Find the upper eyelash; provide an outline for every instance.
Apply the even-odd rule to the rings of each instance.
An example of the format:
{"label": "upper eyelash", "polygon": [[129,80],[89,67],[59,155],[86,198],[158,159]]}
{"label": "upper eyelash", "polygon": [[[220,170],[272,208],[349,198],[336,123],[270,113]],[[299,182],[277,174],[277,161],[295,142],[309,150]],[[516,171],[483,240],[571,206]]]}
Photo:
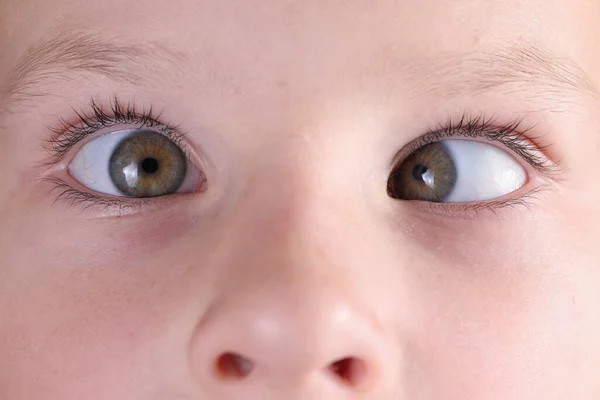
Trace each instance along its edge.
{"label": "upper eyelash", "polygon": [[133,102],[123,104],[114,96],[110,102],[110,111],[107,111],[93,99],[89,102],[91,112],[73,110],[78,120],[74,123],[60,117],[58,127],[48,127],[52,135],[45,146],[52,157],[49,164],[58,164],[64,159],[74,146],[89,136],[95,134],[100,130],[118,125],[135,124],[137,129],[152,128],[168,137],[188,155],[187,149],[182,140],[185,134],[179,131],[179,127],[160,122],[161,114],[155,114],[153,107],[138,109]]}
{"label": "upper eyelash", "polygon": [[[74,123],[61,118],[58,128],[47,127],[53,134],[46,147],[52,156],[51,164],[59,164],[76,144],[102,129],[124,124],[135,124],[137,128],[152,128],[172,139],[189,157],[187,149],[182,140],[184,136],[179,127],[160,122],[161,114],[155,114],[152,107],[140,110],[132,103],[122,104],[115,96],[110,103],[110,112],[106,110],[92,99],[90,103],[91,113],[74,111],[78,121]],[[410,144],[402,153],[409,154],[430,143],[457,136],[473,138],[484,138],[501,143],[525,160],[540,172],[552,178],[561,169],[560,164],[552,162],[542,153],[545,148],[534,144],[538,138],[525,135],[535,127],[523,127],[523,119],[519,118],[507,123],[500,123],[494,118],[482,114],[473,116],[465,112],[457,122],[450,119],[444,124],[440,124],[435,128],[428,131]],[[91,195],[72,188],[63,181],[56,181],[58,188],[63,189],[58,197],[76,204],[102,204],[107,207],[129,207],[133,205],[117,198],[107,200],[104,196]],[[455,205],[470,210],[474,207],[489,209],[518,205],[524,203],[519,199],[477,204],[459,204]],[[141,206],[146,199],[137,199]]]}
{"label": "upper eyelash", "polygon": [[525,127],[523,118],[518,118],[507,123],[500,123],[495,117],[488,117],[482,114],[473,115],[464,112],[459,120],[453,121],[450,117],[445,124],[439,124],[435,129],[430,129],[423,135],[409,145],[406,154],[411,154],[420,148],[428,144],[453,137],[460,136],[470,138],[484,138],[494,142],[499,142],[529,163],[533,168],[552,179],[561,169],[560,163],[550,161],[542,152],[550,146],[541,147],[533,143],[538,142],[540,137],[528,137],[527,133],[536,127],[534,126]]}

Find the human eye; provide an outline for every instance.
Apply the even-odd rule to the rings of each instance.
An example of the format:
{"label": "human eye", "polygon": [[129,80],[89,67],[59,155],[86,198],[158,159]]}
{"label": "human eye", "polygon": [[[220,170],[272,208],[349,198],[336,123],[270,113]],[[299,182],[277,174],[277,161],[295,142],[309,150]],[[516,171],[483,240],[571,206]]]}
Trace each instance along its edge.
{"label": "human eye", "polygon": [[207,179],[189,156],[181,134],[175,128],[160,122],[151,109],[138,111],[132,104],[123,105],[116,99],[111,102],[110,111],[106,111],[95,102],[91,103],[91,113],[77,112],[78,120],[75,124],[62,122],[60,129],[53,129],[54,134],[50,142],[49,149],[53,158],[52,163],[59,164],[64,177],[51,176],[48,180],[56,186],[59,199],[87,207],[96,205],[107,206],[119,206],[119,211],[172,195],[199,192]]}
{"label": "human eye", "polygon": [[394,199],[408,201],[419,201],[431,203],[444,203],[468,205],[479,207],[487,205],[491,207],[515,203],[513,195],[527,186],[532,180],[532,174],[538,173],[551,177],[556,171],[557,165],[551,162],[525,135],[528,130],[522,128],[522,120],[503,125],[496,124],[494,120],[464,115],[462,119],[454,124],[450,122],[446,125],[431,131],[401,151],[399,159],[394,166],[388,180],[388,195]]}
{"label": "human eye", "polygon": [[87,188],[100,193],[115,196],[142,198],[158,197],[178,193],[189,193],[194,191],[200,175],[178,144],[163,134],[151,129],[131,129],[107,134],[91,140],[80,149],[68,166],[68,172],[75,180]]}

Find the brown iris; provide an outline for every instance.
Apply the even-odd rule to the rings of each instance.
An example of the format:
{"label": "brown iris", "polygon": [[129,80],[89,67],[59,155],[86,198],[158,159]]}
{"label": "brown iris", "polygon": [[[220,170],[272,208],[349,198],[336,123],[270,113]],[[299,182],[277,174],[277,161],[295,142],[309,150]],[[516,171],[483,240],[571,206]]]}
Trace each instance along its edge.
{"label": "brown iris", "polygon": [[436,142],[421,147],[406,158],[392,173],[388,182],[388,192],[391,197],[402,200],[417,200],[435,202],[442,202],[451,194],[456,182],[456,167],[447,149],[442,142]]}
{"label": "brown iris", "polygon": [[125,138],[118,146],[111,156],[109,163],[109,173],[114,184],[124,195],[134,197],[156,197],[174,193],[180,188],[186,176],[187,170],[187,159],[181,148],[166,136],[157,132],[145,130],[135,133]]}

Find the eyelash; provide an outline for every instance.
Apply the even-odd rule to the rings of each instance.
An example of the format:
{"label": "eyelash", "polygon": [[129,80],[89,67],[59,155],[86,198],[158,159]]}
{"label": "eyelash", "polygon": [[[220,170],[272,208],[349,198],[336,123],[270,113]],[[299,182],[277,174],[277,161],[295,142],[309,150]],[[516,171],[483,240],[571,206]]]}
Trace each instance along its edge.
{"label": "eyelash", "polygon": [[[47,166],[57,165],[65,159],[71,150],[84,140],[101,130],[121,125],[130,125],[136,129],[151,128],[165,135],[181,148],[188,159],[192,162],[190,154],[183,138],[185,134],[176,126],[160,122],[161,114],[156,114],[152,107],[140,110],[131,102],[123,104],[117,97],[113,97],[109,104],[108,112],[93,99],[89,102],[91,111],[83,112],[72,109],[76,117],[76,122],[70,122],[64,118],[59,119],[58,127],[48,127],[52,136],[45,146],[51,156]],[[158,198],[120,198],[91,193],[74,187],[63,179],[55,177],[45,177],[45,181],[53,185],[54,202],[64,201],[71,206],[78,206],[85,210],[91,207],[97,207],[107,210],[116,209],[119,216],[130,212],[134,213],[151,203],[158,205],[180,195],[176,193]]]}
{"label": "eyelash", "polygon": [[119,125],[134,125],[136,129],[151,128],[165,135],[181,148],[189,158],[189,153],[183,139],[185,134],[179,131],[179,126],[174,126],[160,122],[161,114],[155,114],[152,107],[140,110],[132,103],[122,104],[115,96],[110,103],[110,111],[108,112],[93,99],[90,102],[91,113],[73,110],[76,116],[77,122],[73,123],[61,118],[58,128],[48,127],[52,135],[46,146],[52,157],[50,164],[59,164],[76,145],[88,137],[95,134],[99,131]]}
{"label": "eyelash", "polygon": [[[110,111],[106,111],[93,98],[90,102],[91,113],[73,110],[77,118],[75,123],[59,118],[59,128],[48,127],[53,137],[47,142],[47,148],[51,155],[50,165],[59,164],[78,143],[101,130],[120,125],[134,125],[136,129],[151,128],[156,130],[169,138],[182,149],[188,158],[190,157],[183,139],[184,135],[178,127],[160,122],[161,114],[155,114],[152,108],[138,110],[133,103],[122,104],[115,96],[110,102]],[[535,127],[523,128],[523,119],[517,119],[503,124],[482,114],[473,116],[465,112],[458,121],[449,120],[440,124],[434,129],[430,129],[400,152],[407,156],[425,145],[446,139],[461,137],[474,139],[481,138],[502,144],[529,163],[534,169],[552,179],[560,169],[560,164],[552,162],[541,153],[544,149],[533,143],[540,138],[524,136]],[[94,206],[110,209],[117,207],[119,216],[126,210],[134,212],[151,202],[161,203],[179,195],[177,194],[149,199],[124,199],[90,193],[75,188],[61,178],[49,177],[44,179],[54,185],[52,192],[56,192],[55,201],[62,200],[73,206],[80,206],[84,209]],[[530,199],[537,196],[546,187],[543,185],[518,198],[507,199],[468,204],[447,204],[425,203],[426,209],[435,213],[442,212],[441,208],[447,208],[445,213],[489,210],[493,212],[501,208],[520,206],[530,207]],[[394,170],[403,160],[394,162]]]}
{"label": "eyelash", "polygon": [[[539,146],[535,143],[540,141],[541,136],[533,137],[527,134],[536,127],[534,126],[525,127],[523,118],[518,118],[506,123],[502,123],[493,117],[488,117],[483,114],[472,115],[466,112],[457,120],[448,119],[446,123],[441,123],[421,136],[399,152],[403,157],[395,157],[391,173],[411,154],[422,147],[435,142],[460,137],[472,139],[486,139],[491,142],[502,144],[523,159],[537,171],[552,181],[559,181],[558,177],[563,170],[559,162],[550,161],[543,152],[551,146]],[[500,209],[522,207],[530,210],[533,205],[533,200],[537,199],[550,185],[546,183],[533,188],[519,197],[493,200],[476,203],[442,203],[418,202],[420,207],[431,213],[466,218],[470,212],[476,215],[483,211],[489,211],[496,214]]]}
{"label": "eyelash", "polygon": [[[554,178],[561,169],[560,164],[552,162],[542,153],[551,146],[540,147],[534,143],[539,141],[542,136],[530,137],[526,134],[536,127],[534,126],[525,127],[523,118],[518,118],[507,123],[502,123],[493,117],[488,117],[483,114],[472,115],[464,113],[458,121],[449,120],[433,129],[429,129],[426,133],[411,143],[406,149],[401,151],[402,154],[409,155],[427,144],[457,137],[463,137],[473,139],[486,139],[491,142],[500,143],[522,158],[536,170],[550,178]],[[394,168],[400,164],[396,161]]]}

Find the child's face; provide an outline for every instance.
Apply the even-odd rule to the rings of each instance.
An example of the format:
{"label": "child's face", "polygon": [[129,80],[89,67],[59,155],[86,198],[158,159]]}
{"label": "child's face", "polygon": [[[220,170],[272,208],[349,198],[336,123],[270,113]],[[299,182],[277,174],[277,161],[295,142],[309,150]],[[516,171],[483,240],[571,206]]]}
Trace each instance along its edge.
{"label": "child's face", "polygon": [[374,399],[597,399],[600,395],[600,98],[595,84],[600,81],[600,5],[586,0],[267,1],[0,0],[0,399],[13,400]]}

